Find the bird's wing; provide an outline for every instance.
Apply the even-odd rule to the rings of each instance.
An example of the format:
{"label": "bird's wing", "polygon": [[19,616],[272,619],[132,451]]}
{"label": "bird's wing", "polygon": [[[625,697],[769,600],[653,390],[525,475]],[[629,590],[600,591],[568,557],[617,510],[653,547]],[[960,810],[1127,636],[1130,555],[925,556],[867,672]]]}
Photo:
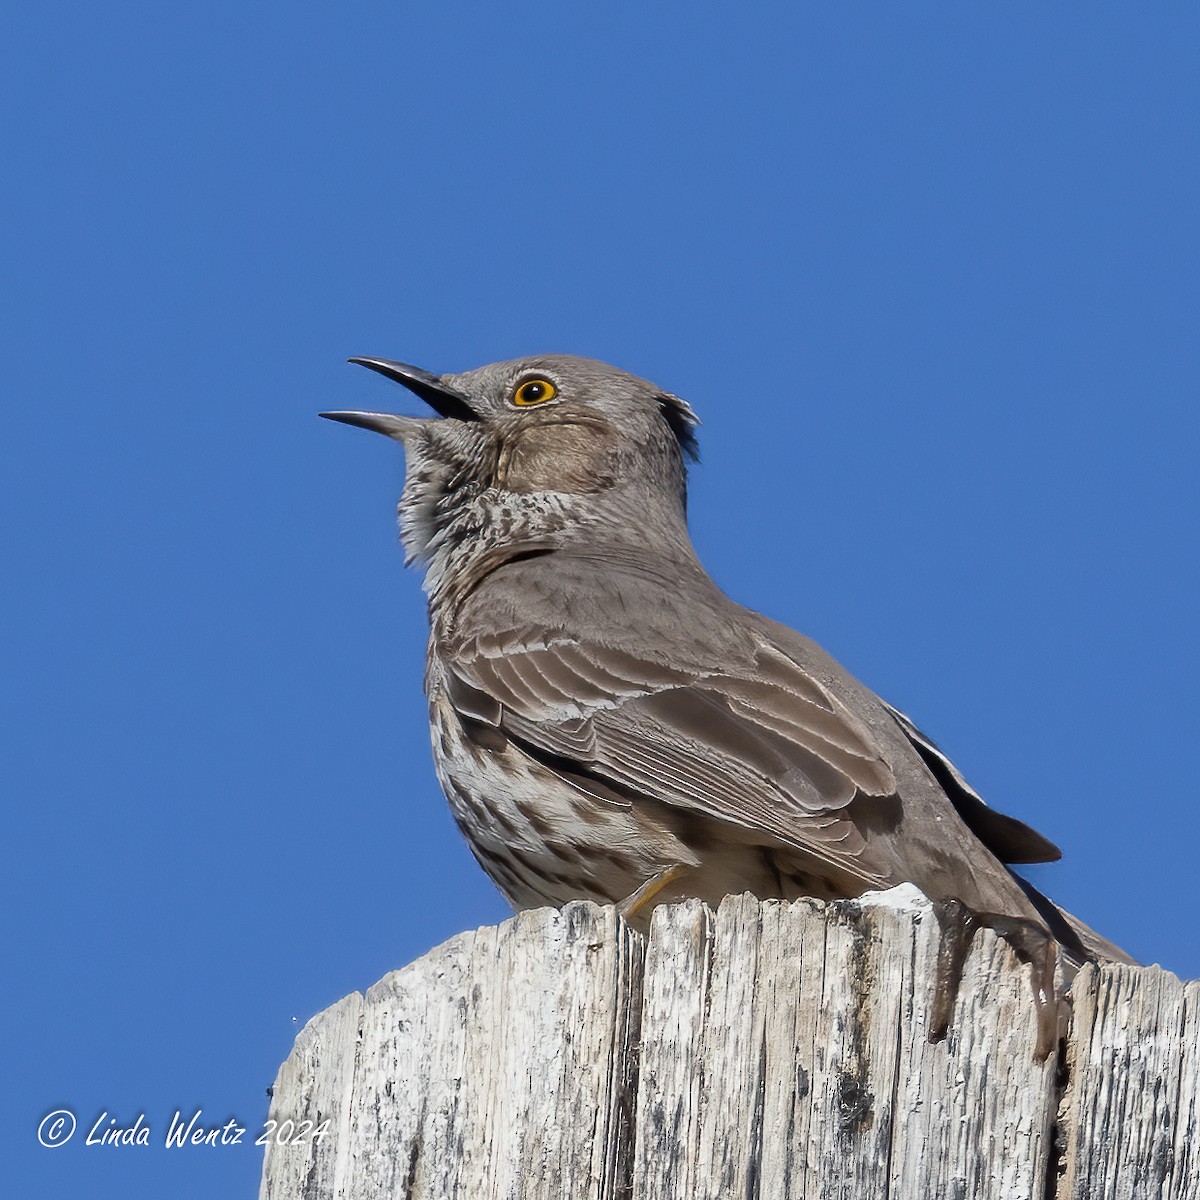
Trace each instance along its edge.
{"label": "bird's wing", "polygon": [[885,800],[895,793],[895,780],[866,726],[788,656],[762,639],[732,668],[726,663],[706,669],[694,654],[689,665],[668,664],[636,650],[526,626],[519,631],[478,636],[456,643],[447,691],[451,701],[467,719],[500,729],[514,742],[571,782],[591,778],[623,795],[654,799],[694,815],[765,834],[808,855],[841,879],[849,878],[860,887],[889,883],[848,807],[859,797]]}
{"label": "bird's wing", "polygon": [[985,846],[1002,862],[1012,864],[1026,864],[1058,861],[1062,856],[1061,850],[1042,835],[1023,822],[992,809],[967,782],[944,752],[903,713],[889,705],[885,705],[967,825]]}

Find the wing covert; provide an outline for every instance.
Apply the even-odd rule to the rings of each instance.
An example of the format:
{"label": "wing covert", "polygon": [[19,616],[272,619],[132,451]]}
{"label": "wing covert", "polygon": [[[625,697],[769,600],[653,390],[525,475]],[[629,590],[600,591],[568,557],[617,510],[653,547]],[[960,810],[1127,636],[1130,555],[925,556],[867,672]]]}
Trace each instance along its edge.
{"label": "wing covert", "polygon": [[636,799],[648,798],[714,822],[762,832],[852,879],[858,887],[885,885],[889,881],[847,808],[860,796],[885,802],[896,791],[893,774],[873,744],[869,730],[819,683],[775,647],[761,641],[741,670],[684,668],[651,661],[623,647],[610,647],[565,636],[531,636],[522,647],[505,637],[503,654],[497,642],[456,647],[450,697],[473,720],[487,707],[492,723],[523,748],[571,776],[581,773]]}

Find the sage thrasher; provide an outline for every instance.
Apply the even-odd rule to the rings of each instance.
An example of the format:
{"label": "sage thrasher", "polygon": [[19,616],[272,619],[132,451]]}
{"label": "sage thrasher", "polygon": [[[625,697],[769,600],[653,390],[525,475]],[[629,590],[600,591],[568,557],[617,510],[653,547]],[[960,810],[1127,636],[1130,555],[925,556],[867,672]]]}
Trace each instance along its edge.
{"label": "sage thrasher", "polygon": [[431,627],[426,678],[436,770],[458,824],[479,862],[516,909],[584,899],[619,904],[628,918],[644,923],[653,904],[695,896],[715,905],[724,895],[748,891],[762,898],[844,898],[909,881],[935,901],[957,902],[995,924],[1021,924],[1059,942],[1074,959],[1128,957],[1052,904],[1007,867],[1056,860],[1060,851],[1027,825],[988,807],[933,742],[805,637],[729,600],[705,573],[690,542],[685,513],[686,458],[695,457],[697,417],[686,402],[639,378],[583,357],[547,355],[439,376],[403,363],[373,358],[351,359],[407,387],[440,415],[428,419],[369,412],[322,413],[402,442],[408,462],[399,518],[407,556],[424,564]]}

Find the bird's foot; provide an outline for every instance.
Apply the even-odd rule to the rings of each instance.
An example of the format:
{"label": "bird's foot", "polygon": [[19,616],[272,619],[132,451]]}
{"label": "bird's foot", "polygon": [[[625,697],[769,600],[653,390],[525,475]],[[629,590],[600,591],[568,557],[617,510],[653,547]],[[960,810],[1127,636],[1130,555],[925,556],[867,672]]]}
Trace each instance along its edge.
{"label": "bird's foot", "polygon": [[973,938],[980,927],[986,926],[992,929],[1010,945],[1020,960],[1031,966],[1037,1022],[1035,1057],[1038,1062],[1044,1062],[1058,1041],[1059,1001],[1055,984],[1057,944],[1044,928],[1032,920],[972,909],[957,899],[935,901],[933,908],[942,932],[929,1037],[930,1042],[940,1041],[946,1036]]}
{"label": "bird's foot", "polygon": [[626,921],[630,920],[649,904],[659,892],[686,873],[690,868],[681,864],[672,864],[645,881],[618,906],[618,912]]}

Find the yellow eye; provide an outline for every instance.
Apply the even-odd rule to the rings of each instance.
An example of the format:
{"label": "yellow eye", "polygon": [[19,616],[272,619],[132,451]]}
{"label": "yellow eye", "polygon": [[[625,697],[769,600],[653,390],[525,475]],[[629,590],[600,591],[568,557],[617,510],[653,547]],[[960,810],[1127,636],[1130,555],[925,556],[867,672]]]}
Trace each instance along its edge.
{"label": "yellow eye", "polygon": [[513,396],[513,404],[523,407],[540,405],[554,398],[557,393],[556,387],[550,381],[543,378],[533,378],[525,381],[519,386]]}

